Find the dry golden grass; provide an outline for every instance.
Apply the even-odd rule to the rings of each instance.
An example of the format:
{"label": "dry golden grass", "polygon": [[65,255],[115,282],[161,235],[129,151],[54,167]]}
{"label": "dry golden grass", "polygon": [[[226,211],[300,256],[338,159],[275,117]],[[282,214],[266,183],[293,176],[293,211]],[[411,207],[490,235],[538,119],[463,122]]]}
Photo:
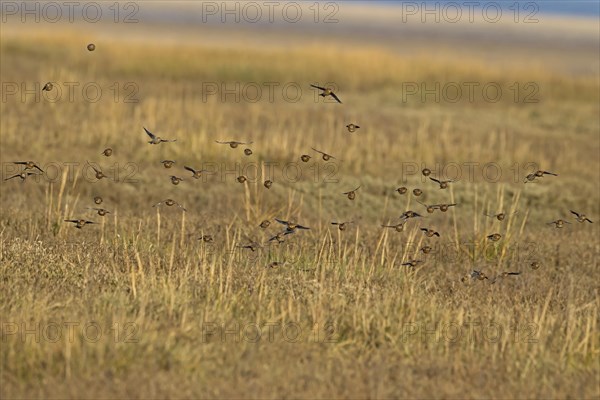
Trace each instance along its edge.
{"label": "dry golden grass", "polygon": [[[54,103],[15,96],[2,103],[0,156],[5,179],[14,169],[10,161],[33,159],[57,175],[20,184],[17,179],[0,182],[1,392],[2,398],[200,398],[408,398],[598,398],[600,348],[598,278],[599,77],[575,76],[520,62],[500,68],[478,58],[402,57],[386,49],[356,46],[351,54],[330,44],[318,58],[313,44],[286,49],[224,48],[184,43],[176,48],[154,43],[123,43],[107,38],[90,54],[82,42],[57,28],[51,32],[2,32],[2,83],[96,82],[106,91],[97,103],[64,100]],[[539,87],[539,103],[523,104],[506,95],[497,103],[401,101],[402,82],[496,82],[506,89],[514,82],[535,82]],[[206,83],[297,82],[304,94],[298,103],[285,102],[278,90],[273,102],[222,101],[215,95],[203,101],[202,84]],[[295,218],[310,228],[254,252],[237,247],[253,240],[265,242],[282,227],[258,228],[262,219]],[[465,176],[444,191],[418,173],[425,165],[438,172],[449,164],[478,163],[472,180]],[[447,213],[427,214],[416,198],[393,192],[400,185],[424,190],[424,203],[457,202]],[[336,82],[344,105],[316,102],[310,83]],[[114,102],[108,87],[133,81],[139,88],[138,103]],[[410,208],[428,217],[408,222],[404,232],[381,228]],[[507,270],[523,274],[495,281],[460,281],[472,269],[482,270],[491,278]],[[523,185],[531,162],[560,175]],[[118,182],[92,179],[87,160],[119,174]],[[252,140],[253,155],[218,144],[214,140]],[[192,180],[182,166],[217,168],[206,179]],[[178,142],[149,146],[142,126],[166,138],[178,138]],[[86,209],[98,194],[112,213],[103,218]],[[495,162],[503,173],[496,183],[483,178],[482,165]],[[83,335],[82,327],[94,321],[103,330],[97,342]],[[256,165],[264,175],[240,185],[235,178]],[[102,223],[77,230],[63,219],[84,218]],[[568,209],[586,212],[596,224],[577,224]],[[325,164],[310,147],[324,150],[343,160]],[[165,198],[173,198],[188,209],[151,207]],[[482,214],[519,211],[500,223]],[[574,223],[558,230],[545,223],[563,217]],[[419,227],[434,227],[442,238],[426,239]],[[329,222],[355,220],[343,233]],[[298,167],[303,174],[296,183],[284,174],[286,164],[291,175]],[[343,127],[351,121],[363,127],[352,136]],[[362,185],[354,202],[341,194]],[[400,265],[414,258],[426,261],[413,269]],[[178,161],[169,171],[159,162],[167,158]],[[53,341],[52,324],[60,325],[62,336]],[[109,145],[116,153],[109,159],[99,154]],[[169,175],[185,177],[177,187],[170,184]],[[488,242],[487,234],[502,233],[500,242]],[[262,327],[260,340],[252,341],[255,326]],[[269,191],[261,185],[267,177],[275,182]],[[418,252],[427,242],[433,249],[429,255]],[[297,341],[284,325],[302,332]],[[302,153],[314,156],[308,164],[300,163]],[[71,337],[65,324],[77,324]],[[212,234],[213,244],[197,239]],[[273,261],[287,263],[269,269]]]}

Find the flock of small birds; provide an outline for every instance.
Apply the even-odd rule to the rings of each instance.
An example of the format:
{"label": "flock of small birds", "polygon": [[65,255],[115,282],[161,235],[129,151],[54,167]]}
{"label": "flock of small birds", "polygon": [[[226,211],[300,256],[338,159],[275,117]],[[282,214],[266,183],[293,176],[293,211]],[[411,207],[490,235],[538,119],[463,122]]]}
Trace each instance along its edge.
{"label": "flock of small birds", "polygon": [[[283,243],[287,236],[310,228],[302,225],[293,220],[286,220],[275,218],[274,221],[264,219],[258,226],[263,229],[268,229],[273,221],[286,228],[268,239],[268,243]],[[9,180],[18,178],[24,183],[29,176],[43,174],[42,168],[34,161],[17,161],[13,164],[25,166],[21,172],[5,179]],[[499,279],[511,276],[519,276],[521,271],[503,272],[491,279],[481,270],[474,270],[460,279],[464,282],[468,280],[487,280],[493,284]],[[416,211],[408,210],[401,214],[397,223],[380,225],[381,227],[403,232],[408,221],[425,217]],[[443,214],[453,207],[457,207],[457,203],[429,204],[416,200],[430,214],[439,210]],[[421,171],[424,177],[428,177],[441,190],[447,189],[455,180],[432,177],[431,169],[425,168]],[[166,143],[175,143],[177,139],[160,137],[143,126],[144,131],[149,139],[148,144],[155,145]],[[524,183],[535,183],[547,176],[559,176],[554,172],[539,170],[525,176]],[[320,90],[319,96],[333,98],[337,103],[343,104],[332,88],[310,84],[312,88]],[[174,200],[169,198],[156,203],[151,207],[174,206],[186,212],[186,207]],[[74,224],[74,228],[81,229],[88,225],[98,223],[85,219],[67,219],[63,221]],[[254,142],[230,141],[216,141],[217,144],[228,145],[232,150],[242,146],[250,146]],[[184,165],[183,169],[191,174],[190,178],[200,179],[207,170],[199,169]],[[423,226],[419,228],[426,238],[441,237],[441,233],[432,228]],[[237,246],[254,252],[263,247],[262,243],[250,240],[247,244]],[[339,231],[344,231],[357,221],[332,221],[331,225],[336,226]],[[593,223],[585,214],[570,210],[578,223]],[[335,156],[312,147],[313,151],[319,154],[323,161],[337,160]],[[361,185],[354,189],[341,193],[351,201],[355,200]],[[87,162],[94,171],[96,179],[111,179],[98,168]],[[546,223],[560,229],[571,222],[560,219]],[[502,222],[509,214],[504,212],[484,215]],[[424,260],[412,259],[400,265],[412,268],[422,264]],[[101,217],[111,213],[107,209],[95,207],[87,207]],[[174,160],[162,160],[161,163],[165,169],[171,169],[178,163]],[[488,241],[497,242],[503,237],[500,233],[493,233],[487,236]],[[185,179],[172,174],[169,179],[173,185],[178,185]],[[408,195],[409,189],[402,185],[394,190],[401,196]],[[361,127],[349,122],[346,126],[348,133],[354,133]],[[99,154],[110,158],[113,154],[113,149],[108,147]],[[429,254],[433,248],[426,244],[418,251],[424,254]],[[203,235],[198,239],[208,243],[214,240],[212,235]],[[53,82],[47,82],[41,91],[52,91],[54,87]],[[299,159],[306,164],[313,156],[303,153]],[[423,189],[413,188],[412,193],[415,197],[423,196]],[[285,262],[274,261],[269,264],[269,268],[284,266]],[[103,197],[95,196],[93,200],[96,206],[103,204]],[[270,189],[274,183],[271,179],[263,182],[265,189]],[[530,266],[534,271],[540,267],[539,261],[533,261]],[[242,175],[235,179],[240,183],[244,183],[249,179]],[[247,147],[243,150],[246,156],[252,156],[252,148]],[[87,48],[91,53],[97,47],[90,43]]]}

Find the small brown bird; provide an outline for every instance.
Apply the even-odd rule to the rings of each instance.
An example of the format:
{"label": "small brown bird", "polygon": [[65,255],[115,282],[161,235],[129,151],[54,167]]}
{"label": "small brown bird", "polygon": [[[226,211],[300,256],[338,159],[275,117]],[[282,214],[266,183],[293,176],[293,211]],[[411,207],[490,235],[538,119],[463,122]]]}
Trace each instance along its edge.
{"label": "small brown bird", "polygon": [[337,226],[340,231],[344,231],[347,227],[347,225],[354,223],[354,221],[348,221],[344,222],[331,222],[332,225]]}
{"label": "small brown bird", "polygon": [[152,207],[157,207],[162,205],[163,204],[170,207],[174,205],[178,206],[180,208],[184,211],[187,211],[182,205],[171,199],[167,199],[165,200],[157,203]]}
{"label": "small brown bird", "polygon": [[451,207],[453,207],[457,205],[456,203],[448,204],[443,203],[445,204],[441,204],[435,205],[435,206],[440,209],[441,212],[446,212]]}
{"label": "small brown bird", "polygon": [[581,223],[586,222],[593,223],[585,214],[579,213],[572,210],[570,210],[571,213],[575,215],[577,221]]}
{"label": "small brown bird", "polygon": [[553,223],[555,226],[555,228],[563,228],[564,226],[564,224],[571,224],[570,222],[560,219],[553,221],[546,224],[552,225]]}
{"label": "small brown bird", "polygon": [[239,183],[244,183],[248,180],[247,179],[245,176],[241,175],[236,178]]}
{"label": "small brown bird", "polygon": [[[507,214],[504,212],[500,212],[502,213],[494,214],[488,214],[484,213],[484,215],[488,217],[495,218],[499,221],[503,221],[506,217]],[[516,211],[511,214],[515,214],[519,211]]]}
{"label": "small brown bird", "polygon": [[454,180],[439,180],[435,178],[431,177],[430,178],[431,180],[439,184],[440,189],[446,189],[448,186],[448,184],[454,182]]}
{"label": "small brown bird", "polygon": [[493,284],[500,278],[501,279],[505,278],[509,276],[517,276],[521,274],[521,272],[502,272],[502,273],[496,276],[490,283]]}
{"label": "small brown bird", "polygon": [[263,220],[260,224],[259,226],[264,229],[268,228],[270,226],[271,222],[268,220]]}
{"label": "small brown bird", "polygon": [[307,155],[303,155],[300,157],[302,161],[306,163],[307,162],[311,159],[311,156]]}
{"label": "small brown bird", "polygon": [[490,279],[481,271],[474,270],[470,273],[470,277],[473,279],[482,280]]}
{"label": "small brown bird", "polygon": [[413,259],[414,260],[410,260],[401,264],[403,266],[407,266],[413,268],[420,264],[424,262],[423,260]]}
{"label": "small brown bird", "polygon": [[535,172],[536,177],[543,177],[545,175],[557,176],[559,175],[548,171],[539,170]]}
{"label": "small brown bird", "polygon": [[95,172],[95,178],[99,180],[100,180],[104,178],[110,178],[102,172],[99,168],[97,168],[88,162],[88,164]]}
{"label": "small brown bird", "polygon": [[417,200],[418,203],[426,207],[427,212],[429,213],[433,213],[438,207],[438,205],[428,205],[424,203]]}
{"label": "small brown bird", "polygon": [[85,219],[80,219],[76,220],[65,220],[65,222],[69,222],[77,224],[74,226],[79,229],[82,229],[85,225],[90,224],[96,224],[96,222],[84,220]]}
{"label": "small brown bird", "polygon": [[322,154],[322,159],[325,161],[329,161],[331,159],[336,159],[336,158],[326,153],[311,147],[311,149],[321,154]]}
{"label": "small brown bird", "polygon": [[51,91],[53,88],[53,84],[51,82],[47,82],[42,89],[42,91]]}
{"label": "small brown bird", "polygon": [[360,126],[356,125],[352,123],[345,126],[350,133],[354,133],[357,129],[360,129]]}
{"label": "small brown bird", "polygon": [[214,239],[212,235],[203,235],[199,237],[198,240],[202,240],[205,243],[211,243],[215,240]]}
{"label": "small brown bird", "polygon": [[159,144],[165,142],[174,142],[178,139],[163,139],[155,135],[144,127],[143,129],[144,129],[146,133],[150,138],[151,140],[147,143],[151,144],[155,144],[153,145]]}
{"label": "small brown bird", "polygon": [[40,174],[28,171],[24,171],[20,173],[4,179],[6,181],[17,177],[21,179],[21,182],[24,182],[29,176],[34,175],[42,175]]}
{"label": "small brown bird", "polygon": [[334,98],[337,102],[341,104],[342,103],[341,101],[333,91],[331,88],[326,88],[314,85],[311,84],[310,86],[317,89],[321,90],[323,92],[318,96],[325,97],[330,96]]}
{"label": "small brown bird", "polygon": [[413,189],[413,195],[417,196],[417,197],[422,195],[423,191],[420,189],[417,188]]}
{"label": "small brown bird", "polygon": [[535,172],[527,175],[524,181],[524,183],[528,183],[533,181],[537,178],[541,178],[545,175],[558,176],[557,174],[547,171],[539,170]]}
{"label": "small brown bird", "polygon": [[163,164],[164,168],[168,169],[172,168],[172,167],[176,162],[172,160],[162,160],[161,163]]}
{"label": "small brown bird", "polygon": [[408,190],[407,188],[403,186],[404,187],[400,187],[395,190],[397,192],[401,195],[402,195],[406,194]]}
{"label": "small brown bird", "polygon": [[360,186],[355,189],[354,190],[342,193],[348,197],[348,199],[353,200],[356,198],[356,190],[357,192],[359,188],[360,189],[361,186]]}
{"label": "small brown bird", "polygon": [[17,162],[12,162],[13,164],[20,165],[25,165],[25,170],[29,170],[36,169],[43,173],[44,172],[35,162],[31,161],[21,161]]}
{"label": "small brown bird", "polygon": [[270,189],[272,187],[273,183],[271,180],[265,180],[263,185],[264,185],[265,188]]}
{"label": "small brown bird", "polygon": [[197,170],[193,168],[186,166],[183,168],[193,173],[192,178],[197,179],[201,178],[203,172],[208,172],[208,171],[203,169],[201,170]]}
{"label": "small brown bird", "polygon": [[94,203],[98,205],[102,203],[103,201],[102,197],[98,196],[95,196],[94,199]]}
{"label": "small brown bird", "polygon": [[501,239],[502,235],[498,233],[494,233],[487,236],[488,239],[495,242]]}
{"label": "small brown bird", "polygon": [[251,241],[251,242],[245,245],[240,245],[237,247],[244,249],[248,249],[254,252],[259,249],[263,246],[259,243],[255,241]]}
{"label": "small brown bird", "polygon": [[400,219],[404,219],[405,220],[411,218],[422,217],[421,215],[411,210],[408,210],[401,214]]}
{"label": "small brown bird", "polygon": [[540,268],[541,264],[537,261],[533,261],[532,263],[531,261],[530,267],[532,270],[536,270]]}
{"label": "small brown bird", "polygon": [[423,176],[428,177],[431,173],[432,171],[430,169],[426,168],[425,167],[422,171]]}
{"label": "small brown bird", "polygon": [[106,214],[110,214],[110,211],[107,210],[102,208],[89,208],[88,206],[88,209],[95,210],[99,216],[105,216]]}
{"label": "small brown bird", "polygon": [[282,262],[278,261],[274,261],[270,263],[266,266],[268,268],[272,268],[281,267],[285,265],[286,265],[287,262],[285,261]]}
{"label": "small brown bird", "polygon": [[113,149],[111,148],[106,148],[101,154],[107,157],[110,157],[113,153]]}
{"label": "small brown bird", "polygon": [[87,45],[87,50],[91,52],[95,50],[96,47],[95,44],[91,43]]}
{"label": "small brown bird", "polygon": [[276,241],[280,244],[284,242],[284,237],[288,234],[294,233],[292,232],[294,231],[289,232],[286,231],[278,233],[277,234],[269,239],[269,242]]}
{"label": "small brown bird", "polygon": [[440,233],[432,229],[426,228],[420,228],[420,230],[424,232],[424,233],[427,237],[431,237],[435,236],[440,237]]}
{"label": "small brown bird", "polygon": [[228,141],[216,141],[216,143],[229,145],[232,148],[236,148],[240,145],[249,145],[253,143],[252,141],[250,142],[229,141]]}
{"label": "small brown bird", "polygon": [[392,228],[396,230],[397,232],[401,232],[405,229],[404,228],[406,221],[403,221],[399,223],[394,225],[381,225],[382,227],[387,228]]}
{"label": "small brown bird", "polygon": [[524,183],[529,183],[533,182],[536,178],[536,174],[534,173],[530,173],[532,174],[528,174],[525,178]]}
{"label": "small brown bird", "polygon": [[170,176],[171,183],[174,185],[178,185],[184,179],[176,176]]}
{"label": "small brown bird", "polygon": [[247,156],[249,156],[253,154],[252,150],[248,148],[247,147],[244,151],[244,154]]}
{"label": "small brown bird", "polygon": [[290,233],[294,233],[297,229],[306,230],[310,229],[310,228],[297,224],[296,222],[292,220],[288,221],[281,220],[276,218],[275,220],[279,223],[285,225],[286,225],[286,230],[285,232]]}
{"label": "small brown bird", "polygon": [[419,251],[420,251],[425,254],[429,254],[431,251],[432,249],[433,248],[427,245],[423,246]]}

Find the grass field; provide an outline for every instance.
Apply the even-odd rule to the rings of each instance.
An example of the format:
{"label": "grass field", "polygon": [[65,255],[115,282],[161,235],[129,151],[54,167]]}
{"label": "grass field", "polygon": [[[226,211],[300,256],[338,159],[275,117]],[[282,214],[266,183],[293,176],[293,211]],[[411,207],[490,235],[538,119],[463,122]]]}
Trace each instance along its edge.
{"label": "grass field", "polygon": [[[322,42],[280,28],[261,46],[264,32],[247,29],[197,28],[139,24],[133,34],[102,24],[79,28],[66,24],[32,26],[6,23],[0,41],[2,96],[0,126],[2,177],[0,188],[1,398],[600,398],[600,363],[598,243],[600,146],[600,85],[597,53],[571,46],[567,59],[548,47],[537,53],[503,44],[500,63],[482,49],[454,51],[434,40],[398,52],[393,41],[374,44],[357,35],[324,38]],[[492,102],[476,88],[472,102],[465,93],[452,102],[452,88],[499,86],[502,96]],[[286,228],[273,219],[293,220],[310,228],[285,236],[283,244],[268,240]],[[12,161],[36,160],[44,175],[4,180],[24,170]],[[309,84],[334,85],[343,104],[321,98]],[[411,209],[425,216],[408,220],[402,233],[382,226],[400,223],[399,215]],[[444,190],[420,173],[427,166],[435,177],[458,178]],[[428,204],[457,203],[449,211],[428,213],[418,201]],[[176,142],[150,145],[143,127]],[[538,169],[557,173],[524,185],[524,176]],[[81,218],[97,222],[79,229],[64,220]],[[152,205],[171,197],[187,209]],[[578,223],[568,210],[585,213],[594,223]],[[183,166],[210,170],[197,181]],[[483,271],[490,279],[462,279],[473,270]],[[101,168],[110,178],[97,180],[88,163]],[[233,149],[214,141],[253,141]],[[547,223],[560,218],[572,222],[560,230]],[[311,147],[327,152],[336,158],[325,162]],[[426,237],[422,227],[437,229],[441,237]],[[354,221],[343,232],[331,221]],[[103,207],[112,212],[103,217],[87,207]],[[571,34],[590,35],[582,22]],[[503,222],[483,215],[507,212]],[[421,84],[439,94],[422,97]],[[355,134],[345,129],[350,122],[362,126]],[[242,247],[254,241],[263,245],[255,251]],[[170,170],[160,163],[166,158],[177,162]],[[56,86],[48,93],[40,91],[49,80]],[[354,201],[342,194],[359,187]],[[108,158],[100,153],[109,146],[115,152]],[[424,261],[414,267],[401,265],[412,260]],[[409,188],[404,196],[395,191],[400,185]],[[266,178],[274,182],[270,190],[262,186]],[[521,272],[518,276],[501,277],[502,272]],[[170,175],[185,179],[173,186]],[[495,233],[502,235],[498,242],[486,237]]]}

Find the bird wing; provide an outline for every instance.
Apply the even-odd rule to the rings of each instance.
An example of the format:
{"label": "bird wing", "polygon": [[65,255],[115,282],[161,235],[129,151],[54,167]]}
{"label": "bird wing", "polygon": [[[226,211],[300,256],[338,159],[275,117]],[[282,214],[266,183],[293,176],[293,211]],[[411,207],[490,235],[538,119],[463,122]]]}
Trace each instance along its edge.
{"label": "bird wing", "polygon": [[335,93],[331,92],[331,96],[339,103],[342,104],[341,100],[337,97]]}
{"label": "bird wing", "polygon": [[570,212],[579,218],[580,216],[580,214],[572,210],[570,210]]}
{"label": "bird wing", "polygon": [[144,129],[147,134],[151,139],[155,139],[156,137],[155,135],[144,127],[143,129]]}
{"label": "bird wing", "polygon": [[310,86],[314,88],[315,88],[319,89],[323,91],[327,90],[326,88],[311,84]]}
{"label": "bird wing", "polygon": [[432,177],[430,177],[431,180],[438,183],[439,185],[440,181],[437,179]]}

